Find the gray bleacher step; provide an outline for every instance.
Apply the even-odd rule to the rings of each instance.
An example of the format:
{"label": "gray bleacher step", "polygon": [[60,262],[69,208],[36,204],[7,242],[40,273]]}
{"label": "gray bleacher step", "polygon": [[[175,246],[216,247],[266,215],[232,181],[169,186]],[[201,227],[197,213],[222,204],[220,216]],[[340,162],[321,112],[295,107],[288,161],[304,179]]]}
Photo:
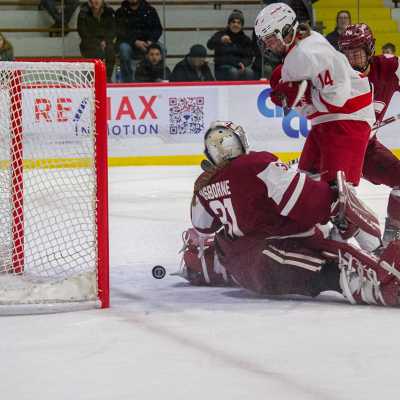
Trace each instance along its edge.
{"label": "gray bleacher step", "polygon": [[[228,19],[230,12],[225,10],[200,10],[193,11],[188,9],[181,9],[176,11],[168,9],[165,15],[165,26],[168,27],[223,27],[227,26]],[[49,28],[54,22],[46,11],[29,10],[19,11],[13,11],[7,10],[1,12],[1,29],[5,29],[16,28],[20,29],[25,28]],[[247,10],[243,12],[245,20],[245,26],[252,27],[259,10],[254,8],[253,10]],[[69,24],[69,28],[77,28],[77,21],[78,11],[76,11],[73,16]],[[158,13],[163,24],[162,10]]]}

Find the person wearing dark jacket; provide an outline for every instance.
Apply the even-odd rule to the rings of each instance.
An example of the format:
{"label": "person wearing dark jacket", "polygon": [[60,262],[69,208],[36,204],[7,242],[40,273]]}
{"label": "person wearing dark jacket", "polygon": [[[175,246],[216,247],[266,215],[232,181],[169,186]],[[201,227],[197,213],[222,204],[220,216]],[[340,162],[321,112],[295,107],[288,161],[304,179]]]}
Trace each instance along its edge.
{"label": "person wearing dark jacket", "polygon": [[158,41],[162,33],[162,28],[160,20],[156,10],[148,4],[146,0],[124,0],[121,7],[116,12],[117,40],[117,46],[120,52],[121,70],[122,82],[127,83],[132,82],[133,71],[131,64],[131,60],[139,56],[144,56],[148,47],[152,43],[158,43],[162,50],[163,57],[165,58],[165,47]]}
{"label": "person wearing dark jacket", "polygon": [[[145,58],[141,60],[136,68],[134,76],[134,82],[162,82],[164,79],[164,65],[161,52],[161,47],[155,43],[148,46]],[[165,69],[166,75],[164,80],[169,80],[171,74],[170,70],[167,66]]]}
{"label": "person wearing dark jacket", "polygon": [[172,72],[170,80],[172,82],[185,82],[208,81],[213,81],[215,80],[213,76],[209,67],[205,61],[207,55],[207,51],[205,47],[199,44],[195,44],[197,45],[192,46],[188,55],[180,62],[176,65]]}
{"label": "person wearing dark jacket", "polygon": [[217,80],[250,80],[254,79],[254,72],[250,66],[252,62],[252,43],[250,38],[245,35],[242,29],[244,22],[243,13],[239,10],[234,10],[229,16],[227,28],[214,34],[207,43],[208,48],[215,51],[215,55],[214,59],[215,65],[215,76]]}
{"label": "person wearing dark jacket", "polygon": [[91,59],[98,59],[105,60],[107,75],[107,82],[111,82],[111,78],[116,59],[115,49],[113,41],[116,35],[115,18],[115,12],[108,3],[104,3],[104,0],[89,0],[89,2],[82,4],[78,17],[77,27],[79,36],[81,37],[80,50],[83,57]]}
{"label": "person wearing dark jacket", "polygon": [[339,11],[336,18],[337,25],[334,30],[326,35],[325,37],[332,46],[337,50],[339,50],[339,47],[338,42],[341,34],[345,29],[347,26],[351,24],[351,20],[350,13],[347,11]]}

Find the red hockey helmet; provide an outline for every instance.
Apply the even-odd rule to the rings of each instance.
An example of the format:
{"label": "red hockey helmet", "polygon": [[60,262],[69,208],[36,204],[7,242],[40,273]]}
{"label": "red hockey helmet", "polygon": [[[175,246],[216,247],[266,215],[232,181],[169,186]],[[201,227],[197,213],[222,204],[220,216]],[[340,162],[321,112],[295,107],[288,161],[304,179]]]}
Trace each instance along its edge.
{"label": "red hockey helmet", "polygon": [[374,47],[375,41],[371,30],[368,25],[361,23],[356,24],[351,24],[347,26],[341,34],[338,42],[339,46],[339,50],[342,52],[347,49],[364,48],[368,56],[374,55],[375,51]]}

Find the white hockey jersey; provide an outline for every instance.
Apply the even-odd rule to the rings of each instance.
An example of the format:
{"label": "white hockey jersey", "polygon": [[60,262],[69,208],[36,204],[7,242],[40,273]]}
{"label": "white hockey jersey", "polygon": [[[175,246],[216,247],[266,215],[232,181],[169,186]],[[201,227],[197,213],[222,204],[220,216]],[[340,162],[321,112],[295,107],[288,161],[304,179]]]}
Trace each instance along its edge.
{"label": "white hockey jersey", "polygon": [[287,52],[282,69],[282,78],[283,82],[308,80],[312,81],[311,98],[313,104],[295,108],[298,113],[307,117],[313,125],[334,120],[353,120],[366,121],[372,126],[375,120],[368,78],[352,69],[346,57],[334,49],[322,35],[312,30],[310,37],[301,40]]}

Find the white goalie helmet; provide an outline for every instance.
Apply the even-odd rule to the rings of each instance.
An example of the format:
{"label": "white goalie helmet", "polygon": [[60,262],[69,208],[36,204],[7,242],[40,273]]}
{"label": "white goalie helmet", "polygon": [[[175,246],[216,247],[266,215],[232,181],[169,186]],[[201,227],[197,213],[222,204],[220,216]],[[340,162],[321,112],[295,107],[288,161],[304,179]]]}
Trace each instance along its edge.
{"label": "white goalie helmet", "polygon": [[235,126],[231,121],[213,121],[210,127],[205,134],[204,140],[205,148],[204,153],[209,161],[214,165],[217,165],[226,160],[240,156],[240,155],[249,154],[249,146],[247,136],[241,126]]}
{"label": "white goalie helmet", "polygon": [[[294,34],[290,43],[291,45],[295,37],[296,30],[299,24],[295,14],[291,7],[283,3],[274,3],[265,7],[258,15],[255,22],[255,33],[258,39],[258,44],[263,54],[272,61],[281,61],[285,54],[285,37],[290,34]],[[269,48],[267,50],[266,38],[274,34],[278,40],[276,45],[280,45],[279,48],[275,47]],[[281,49],[283,44],[283,52]]]}

